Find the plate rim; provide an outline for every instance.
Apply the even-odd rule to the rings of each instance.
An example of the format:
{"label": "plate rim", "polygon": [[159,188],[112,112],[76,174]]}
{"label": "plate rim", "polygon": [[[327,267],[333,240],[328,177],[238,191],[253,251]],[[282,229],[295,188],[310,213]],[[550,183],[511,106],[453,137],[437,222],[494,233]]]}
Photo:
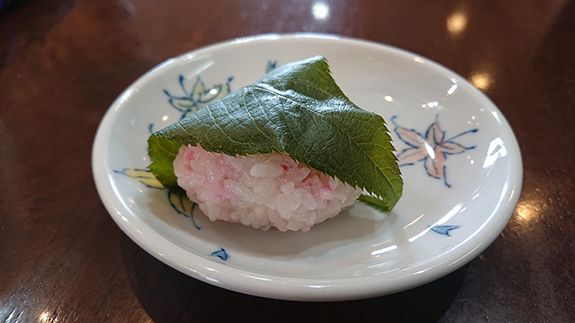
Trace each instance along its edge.
{"label": "plate rim", "polygon": [[[192,277],[216,286],[246,294],[285,300],[324,301],[353,300],[391,294],[419,286],[447,275],[471,261],[491,244],[503,230],[509,221],[518,201],[523,180],[523,168],[520,149],[511,127],[501,111],[486,95],[476,88],[463,77],[446,67],[425,57],[400,48],[373,41],[330,34],[314,33],[289,33],[283,34],[271,33],[242,37],[224,41],[198,48],[168,59],[152,68],[134,81],[118,96],[106,111],[97,129],[92,148],[92,172],[98,193],[108,212],[123,232],[147,252],[159,260],[177,270]],[[477,100],[486,102],[490,109],[498,113],[508,137],[507,147],[511,146],[515,152],[512,162],[516,166],[507,173],[507,182],[511,182],[510,195],[506,204],[497,203],[497,207],[502,209],[494,212],[485,223],[490,222],[493,234],[488,235],[465,255],[446,265],[451,260],[446,258],[418,276],[408,272],[395,281],[380,279],[387,284],[382,288],[382,283],[374,284],[371,279],[360,281],[356,278],[336,279],[313,279],[291,278],[287,281],[285,276],[255,274],[266,278],[251,276],[249,271],[228,266],[193,254],[167,239],[150,227],[145,228],[144,232],[122,214],[123,210],[130,212],[128,208],[122,208],[121,203],[118,199],[114,199],[117,193],[109,187],[108,173],[105,166],[107,162],[105,144],[111,132],[115,114],[119,112],[130,91],[139,85],[145,83],[164,68],[176,63],[189,54],[197,54],[243,43],[252,43],[260,41],[280,41],[288,39],[319,39],[340,42],[345,46],[353,45],[368,46],[378,50],[390,51],[403,56],[419,57],[440,74],[449,72],[469,84],[475,90],[471,93]],[[198,267],[192,268],[174,259],[175,250],[188,253]],[[153,239],[146,239],[144,233],[154,235]],[[408,284],[404,279],[405,275],[411,277]],[[493,220],[494,214],[503,214],[498,218]],[[214,265],[219,266],[214,272]],[[141,224],[147,225],[140,219]]]}

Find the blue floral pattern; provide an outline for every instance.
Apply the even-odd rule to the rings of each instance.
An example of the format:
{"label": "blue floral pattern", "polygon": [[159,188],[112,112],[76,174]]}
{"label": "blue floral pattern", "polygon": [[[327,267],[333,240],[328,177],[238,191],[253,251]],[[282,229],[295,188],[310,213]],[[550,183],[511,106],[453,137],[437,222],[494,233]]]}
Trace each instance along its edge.
{"label": "blue floral pattern", "polygon": [[467,147],[457,143],[453,140],[469,133],[473,133],[478,131],[478,129],[472,129],[461,133],[450,138],[446,138],[446,132],[441,129],[438,121],[439,117],[437,114],[435,121],[427,129],[424,135],[413,129],[409,129],[399,126],[396,121],[397,116],[392,116],[391,121],[395,127],[394,131],[402,142],[409,146],[403,150],[396,156],[399,159],[400,167],[404,166],[413,165],[418,162],[422,162],[425,170],[429,177],[443,180],[444,184],[449,188],[451,187],[446,178],[446,159],[448,155],[460,154],[467,150],[474,149],[476,146]]}
{"label": "blue floral pattern", "polygon": [[[183,113],[181,117],[182,119],[211,103],[222,98],[230,93],[230,83],[234,77],[230,77],[225,84],[219,84],[207,90],[203,82],[199,76],[196,81],[189,91],[186,89],[184,75],[179,75],[179,84],[183,92],[183,96],[177,96],[170,94],[166,89],[164,92],[168,98],[168,103],[174,108]],[[182,215],[191,219],[196,229],[200,230],[202,228],[194,221],[193,212],[196,204],[191,201],[185,196],[177,194],[167,191],[167,199],[172,207],[177,213]],[[163,185],[158,181],[149,169],[128,168],[119,171],[115,170],[116,173],[125,175],[141,183],[150,188],[164,189]],[[153,133],[153,123],[150,123],[148,127],[149,134]]]}
{"label": "blue floral pattern", "polygon": [[182,119],[202,108],[224,97],[230,93],[230,84],[234,77],[229,77],[226,83],[216,85],[211,88],[206,90],[204,83],[199,76],[193,86],[188,91],[185,85],[185,79],[183,75],[179,75],[179,82],[183,95],[179,96],[170,94],[166,89],[164,92],[168,97],[168,101],[171,106],[182,113],[181,119]]}

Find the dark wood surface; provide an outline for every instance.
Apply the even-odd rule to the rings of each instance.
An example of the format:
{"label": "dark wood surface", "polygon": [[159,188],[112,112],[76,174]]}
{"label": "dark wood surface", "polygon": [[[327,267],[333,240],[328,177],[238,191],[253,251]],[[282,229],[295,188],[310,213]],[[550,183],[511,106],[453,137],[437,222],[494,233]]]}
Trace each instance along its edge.
{"label": "dark wood surface", "polygon": [[[36,0],[9,7],[0,14],[0,322],[225,322],[236,321],[317,322],[575,322],[575,2],[562,0],[533,0],[481,1],[327,0],[329,17],[317,21],[311,13],[312,1],[173,0],[169,1],[132,0]],[[291,302],[259,298],[228,291],[191,279],[155,259],[132,242],[115,224],[102,205],[93,182],[90,163],[92,142],[100,119],[116,96],[141,74],[172,56],[216,42],[254,34],[304,31],[338,34],[389,44],[428,57],[470,79],[488,95],[506,116],[519,141],[524,164],[524,182],[519,204],[510,222],[495,242],[473,261],[451,274],[427,285],[397,294],[350,302],[316,303]]]}

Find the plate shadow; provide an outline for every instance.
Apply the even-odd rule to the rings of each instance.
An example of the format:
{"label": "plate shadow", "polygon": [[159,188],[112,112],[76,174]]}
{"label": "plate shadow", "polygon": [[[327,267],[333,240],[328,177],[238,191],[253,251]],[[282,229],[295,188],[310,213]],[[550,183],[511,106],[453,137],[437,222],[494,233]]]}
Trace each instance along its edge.
{"label": "plate shadow", "polygon": [[143,250],[123,234],[121,241],[122,257],[133,290],[144,309],[155,323],[198,322],[218,322],[241,321],[262,322],[272,320],[276,322],[383,322],[437,322],[449,308],[459,291],[467,274],[469,264],[444,277],[420,287],[391,295],[361,300],[336,302],[304,302],[276,300],[242,294],[216,287],[192,278],[164,264]]}

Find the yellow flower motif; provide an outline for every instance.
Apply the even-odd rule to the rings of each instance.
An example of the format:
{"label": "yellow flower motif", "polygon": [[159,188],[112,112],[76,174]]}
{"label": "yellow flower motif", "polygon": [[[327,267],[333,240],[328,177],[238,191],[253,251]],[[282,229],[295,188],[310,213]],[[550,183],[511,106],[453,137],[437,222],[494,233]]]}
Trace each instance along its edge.
{"label": "yellow flower motif", "polygon": [[[141,183],[151,188],[162,189],[165,187],[156,179],[152,172],[148,169],[131,168],[127,168],[120,171],[114,171],[117,173],[125,175],[136,181]],[[192,219],[194,225],[199,231],[200,227],[195,222],[193,215],[193,209],[196,204],[189,200],[187,196],[174,193],[167,191],[168,196],[167,196],[171,206],[180,214]]]}
{"label": "yellow flower motif", "polygon": [[157,180],[150,170],[146,169],[131,168],[127,168],[120,171],[115,171],[116,173],[120,173],[126,175],[131,178],[149,187],[154,188],[164,188],[162,184]]}

